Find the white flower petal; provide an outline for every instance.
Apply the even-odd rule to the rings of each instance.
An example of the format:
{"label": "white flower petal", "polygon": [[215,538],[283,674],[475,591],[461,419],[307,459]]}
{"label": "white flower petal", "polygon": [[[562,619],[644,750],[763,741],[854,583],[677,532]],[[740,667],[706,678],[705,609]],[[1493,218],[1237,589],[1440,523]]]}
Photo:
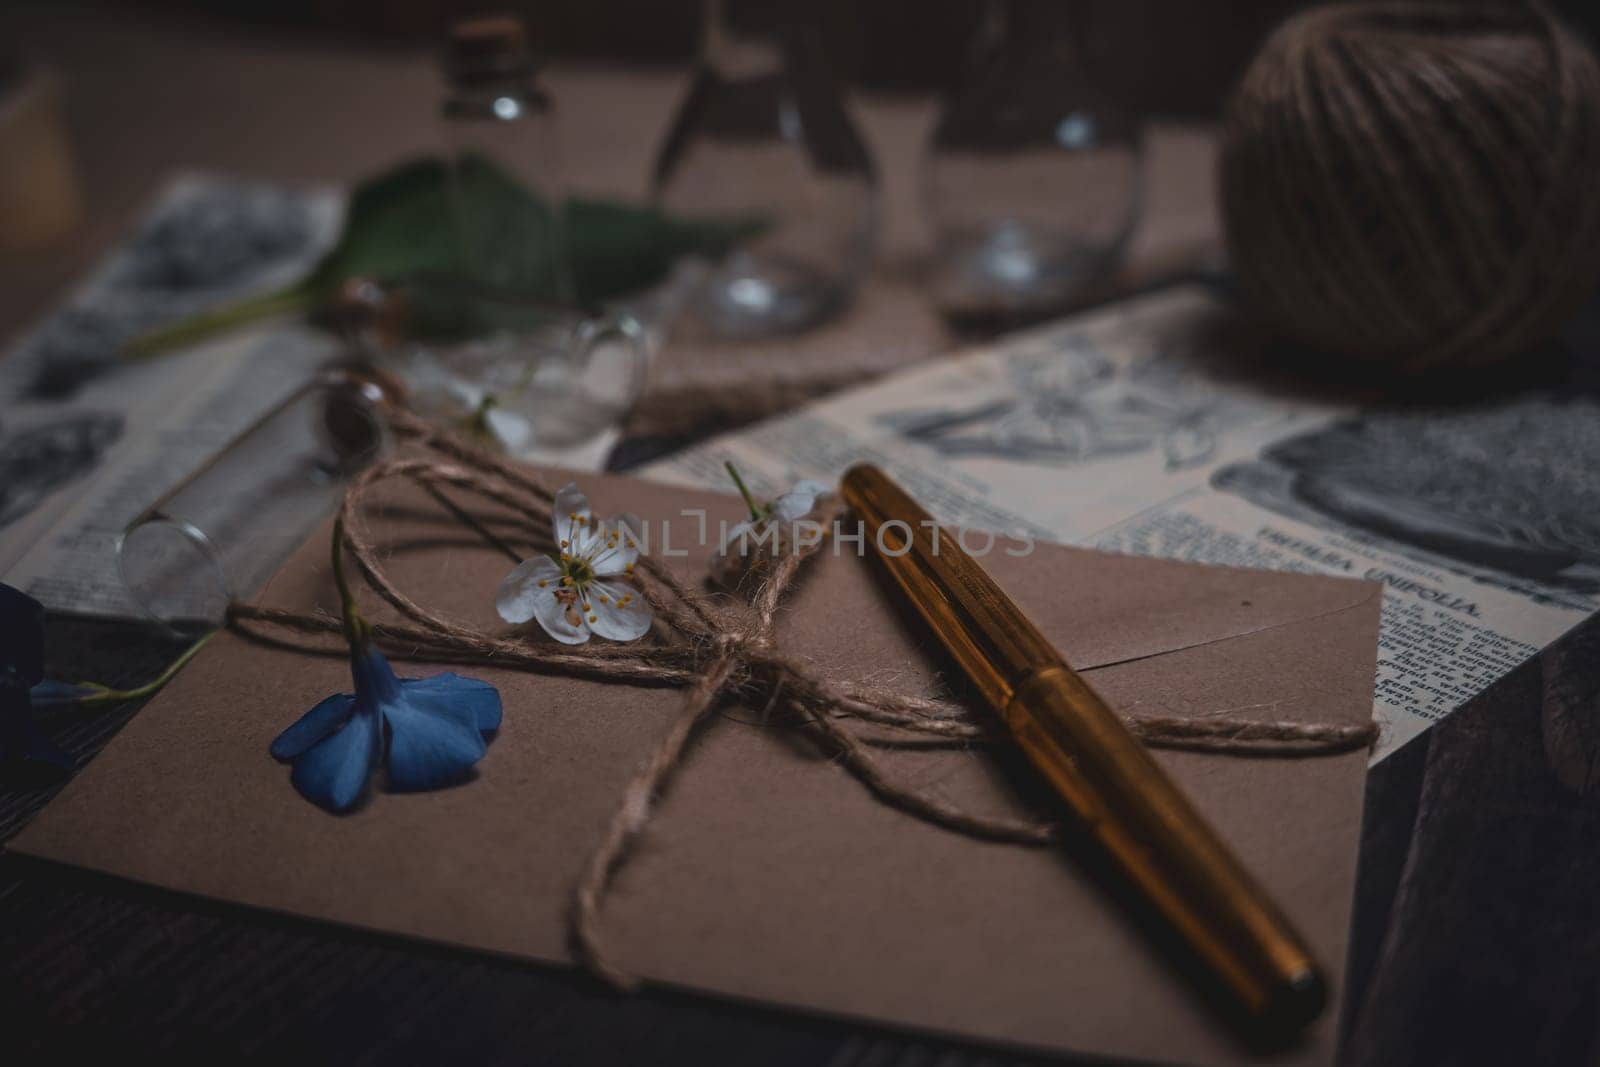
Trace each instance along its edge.
{"label": "white flower petal", "polygon": [[447,385],[447,391],[460,405],[465,411],[470,412],[476,411],[481,405],[486,392],[481,386],[456,379],[450,379]]}
{"label": "white flower petal", "polygon": [[568,596],[568,587],[559,587],[559,593],[553,590],[549,596],[535,602],[535,616],[543,629],[559,642],[576,645],[587,642],[590,635],[590,626],[586,619],[581,604],[575,602],[575,594]]}
{"label": "white flower petal", "polygon": [[554,531],[558,544],[566,543],[564,550],[575,554],[580,544],[588,542],[593,522],[592,512],[587,498],[574,483],[570,482],[555,494],[553,506]]}
{"label": "white flower petal", "polygon": [[639,554],[637,543],[631,531],[625,527],[619,519],[608,519],[599,523],[596,528],[597,537],[592,547],[593,555],[588,558],[594,574],[601,577],[622,575],[637,561]]}
{"label": "white flower petal", "polygon": [[556,640],[569,644],[581,644],[588,640],[590,632],[582,610],[568,587],[561,585],[561,568],[548,557],[538,557],[522,563],[503,579],[497,592],[496,609],[507,622],[518,624],[534,619]]}
{"label": "white flower petal", "polygon": [[550,636],[566,645],[580,645],[589,639],[589,624],[584,617],[584,609],[571,585],[562,585],[562,569],[551,562],[552,576],[541,576],[541,580],[548,583],[541,588],[536,581],[530,596],[531,614]]}
{"label": "white flower petal", "polygon": [[[524,623],[535,617],[537,603],[552,596],[552,590],[558,587],[561,574],[559,566],[547,556],[538,556],[524,561],[503,578],[496,591],[496,609],[503,620],[515,624]],[[541,581],[547,584],[543,587],[539,586]]]}
{"label": "white flower petal", "polygon": [[649,631],[653,614],[648,604],[633,586],[623,581],[598,581],[589,587],[590,626],[597,635],[615,641],[629,641],[637,639]]}
{"label": "white flower petal", "polygon": [[806,480],[795,484],[790,490],[777,498],[772,505],[771,516],[781,522],[789,523],[805,516],[814,509],[817,499],[828,491],[826,487],[815,481]]}
{"label": "white flower petal", "polygon": [[528,420],[522,416],[497,407],[491,407],[485,415],[489,428],[508,451],[515,452],[519,451],[530,441],[532,434],[532,428]]}

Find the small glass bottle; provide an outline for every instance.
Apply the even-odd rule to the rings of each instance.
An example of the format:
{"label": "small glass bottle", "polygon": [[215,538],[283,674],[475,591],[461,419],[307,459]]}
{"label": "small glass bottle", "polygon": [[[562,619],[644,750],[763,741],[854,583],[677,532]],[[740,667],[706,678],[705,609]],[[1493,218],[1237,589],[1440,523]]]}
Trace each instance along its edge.
{"label": "small glass bottle", "polygon": [[759,233],[737,246],[707,276],[691,306],[714,332],[732,336],[772,334],[805,328],[834,313],[848,301],[870,266],[878,233],[878,186],[872,162],[846,111],[815,40],[792,10],[792,0],[706,0],[703,43],[689,93],[670,128],[653,170],[657,203],[666,211],[690,217],[746,218],[760,225]]}
{"label": "small glass bottle", "polygon": [[116,542],[118,566],[131,601],[151,617],[178,631],[193,632],[222,625],[230,602],[255,594],[319,522],[334,510],[353,476],[379,458],[389,445],[384,410],[402,401],[400,388],[382,374],[363,367],[334,367],[321,372],[274,406],[209,460],[135,517]]}
{"label": "small glass bottle", "polygon": [[1085,6],[1081,0],[991,0],[985,26],[961,81],[947,101],[927,146],[923,174],[925,206],[937,238],[934,290],[941,307],[953,317],[979,320],[1034,316],[1060,307],[1115,266],[1135,227],[1142,204],[1143,146],[1137,120],[1096,85],[1087,64]]}
{"label": "small glass bottle", "polygon": [[554,105],[537,80],[522,21],[511,15],[466,18],[452,26],[442,61],[448,89],[441,108],[450,149],[452,208],[462,275],[470,281],[505,296],[557,301],[573,299],[571,268],[561,229],[563,187],[558,162]]}

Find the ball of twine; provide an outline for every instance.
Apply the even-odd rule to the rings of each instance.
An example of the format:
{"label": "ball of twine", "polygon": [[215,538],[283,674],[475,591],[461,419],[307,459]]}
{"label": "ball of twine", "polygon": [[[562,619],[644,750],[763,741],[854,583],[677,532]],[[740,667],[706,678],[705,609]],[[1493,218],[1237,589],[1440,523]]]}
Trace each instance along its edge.
{"label": "ball of twine", "polygon": [[1554,334],[1600,281],[1600,66],[1586,46],[1538,4],[1368,3],[1332,4],[1294,17],[1270,38],[1237,89],[1224,125],[1220,185],[1230,257],[1247,298],[1289,336],[1333,357],[1362,360],[1407,372],[1485,365],[1525,351]]}

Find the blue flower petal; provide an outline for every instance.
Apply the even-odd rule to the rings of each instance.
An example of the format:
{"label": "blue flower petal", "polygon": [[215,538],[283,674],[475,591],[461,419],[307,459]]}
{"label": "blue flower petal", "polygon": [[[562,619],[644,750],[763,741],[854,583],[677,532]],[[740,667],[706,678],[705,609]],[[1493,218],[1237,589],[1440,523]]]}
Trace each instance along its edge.
{"label": "blue flower petal", "polygon": [[444,699],[437,694],[424,693],[414,705],[409,694],[380,706],[390,728],[388,764],[390,786],[399,790],[424,790],[448,784],[461,778],[485,753],[486,745],[478,725],[477,710],[468,703]]}
{"label": "blue flower petal", "polygon": [[353,694],[336,694],[323,700],[280,734],[270,745],[270,753],[279,760],[289,760],[299,756],[344,724],[351,716],[356,700]]}
{"label": "blue flower petal", "polygon": [[356,693],[377,706],[399,698],[401,684],[387,660],[379,650],[364,641],[359,650],[352,654],[351,667]]}
{"label": "blue flower petal", "polygon": [[291,781],[307,799],[338,812],[358,803],[373,770],[387,752],[389,786],[397,790],[425,790],[458,781],[486,753],[485,734],[499,727],[502,715],[499,693],[488,683],[447,673],[424,679],[399,679],[385,657],[362,638],[352,647],[351,668],[356,693],[327,697],[282,733],[270,747],[274,757],[295,761]]}
{"label": "blue flower petal", "polygon": [[479,731],[486,733],[499,729],[502,719],[502,702],[495,686],[477,679],[447,672],[423,679],[406,679],[401,682],[405,694],[415,705],[431,710],[440,702],[448,702],[470,708],[475,712]]}
{"label": "blue flower petal", "polygon": [[295,762],[291,780],[298,791],[314,803],[333,811],[346,811],[361,798],[372,770],[378,762],[380,735],[378,715],[367,708],[359,708],[344,725],[302,754]]}

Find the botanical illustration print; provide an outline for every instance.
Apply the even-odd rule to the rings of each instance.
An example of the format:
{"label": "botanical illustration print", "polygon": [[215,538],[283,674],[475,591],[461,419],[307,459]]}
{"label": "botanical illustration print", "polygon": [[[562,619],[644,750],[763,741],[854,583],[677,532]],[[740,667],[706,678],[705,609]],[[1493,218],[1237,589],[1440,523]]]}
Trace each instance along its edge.
{"label": "botanical illustration print", "polygon": [[1600,402],[1535,395],[1491,407],[1399,412],[1372,411],[1273,443],[1254,460],[1222,467],[1212,477],[1212,485],[1274,511],[1325,528],[1373,535],[1485,573],[1505,576],[1506,584],[1581,607],[1600,602]]}
{"label": "botanical illustration print", "polygon": [[31,374],[25,393],[31,399],[66,397],[86,381],[116,365],[118,349],[137,334],[227,300],[290,282],[318,250],[319,233],[310,196],[275,187],[196,179],[168,198],[100,272],[64,307],[49,318],[6,360],[26,363]]}
{"label": "botanical illustration print", "polygon": [[878,421],[902,437],[953,458],[996,458],[1052,465],[1068,465],[1151,452],[1168,472],[1203,466],[1213,460],[1237,405],[1205,378],[1163,349],[1121,368],[1082,333],[1019,346],[1003,358],[1008,395],[974,404],[910,409],[878,415]]}
{"label": "botanical illustration print", "polygon": [[0,529],[27,513],[47,495],[95,467],[110,446],[121,435],[123,419],[115,414],[85,413],[65,416],[53,424],[20,431],[8,436],[0,435]]}

